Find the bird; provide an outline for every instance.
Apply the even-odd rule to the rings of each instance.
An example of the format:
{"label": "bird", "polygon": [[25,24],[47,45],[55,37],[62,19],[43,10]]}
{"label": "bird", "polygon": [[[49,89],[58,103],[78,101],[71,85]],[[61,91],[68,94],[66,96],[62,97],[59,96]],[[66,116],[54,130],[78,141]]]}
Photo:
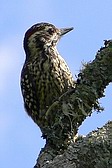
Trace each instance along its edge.
{"label": "bird", "polygon": [[75,87],[73,76],[67,64],[63,58],[62,58],[57,49],[57,44],[61,37],[72,30],[73,30],[73,27],[67,28],[58,28],[54,26],[54,25],[50,23],[46,23],[42,22],[43,23],[37,23],[29,28],[25,33],[23,45],[26,56],[25,61],[23,67],[21,71],[21,82],[20,82],[23,99],[25,109],[27,113],[39,127],[44,127],[47,122],[48,121],[45,121],[46,112],[52,104],[54,102],[63,94],[69,90],[71,88]]}

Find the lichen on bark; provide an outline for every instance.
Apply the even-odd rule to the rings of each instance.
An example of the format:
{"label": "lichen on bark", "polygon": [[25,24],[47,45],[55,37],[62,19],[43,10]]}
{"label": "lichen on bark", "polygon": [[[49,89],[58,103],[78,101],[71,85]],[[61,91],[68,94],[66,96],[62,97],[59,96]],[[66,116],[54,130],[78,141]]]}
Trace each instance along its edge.
{"label": "lichen on bark", "polygon": [[[57,167],[84,168],[82,167],[91,168],[106,168],[106,166],[109,168],[110,164],[112,166],[112,150],[112,123],[110,122],[106,125],[100,129],[89,134],[84,138],[83,137],[76,140],[76,142],[72,142],[77,133],[79,127],[86,118],[86,117],[91,115],[95,110],[99,111],[103,110],[98,103],[98,99],[104,96],[104,90],[112,80],[112,42],[110,39],[104,47],[103,47],[97,52],[94,60],[84,65],[78,76],[75,89],[72,89],[61,96],[57,101],[52,104],[47,113],[46,118],[49,121],[47,127],[41,128],[42,132],[46,138],[46,144],[39,156],[35,168],[36,168],[40,165],[41,168],[45,164],[46,168],[53,168]],[[68,154],[70,154],[70,150],[72,150],[72,156]],[[72,157],[72,163],[71,163],[70,159]],[[66,160],[68,155],[69,159]],[[61,159],[62,161],[58,160]]]}

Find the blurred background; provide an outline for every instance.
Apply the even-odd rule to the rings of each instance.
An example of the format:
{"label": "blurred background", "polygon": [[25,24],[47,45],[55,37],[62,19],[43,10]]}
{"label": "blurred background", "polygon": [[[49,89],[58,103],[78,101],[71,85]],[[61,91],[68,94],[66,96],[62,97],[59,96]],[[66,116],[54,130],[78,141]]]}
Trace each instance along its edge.
{"label": "blurred background", "polygon": [[[34,166],[37,157],[41,148],[44,147],[45,141],[41,137],[41,133],[39,129],[35,123],[28,117],[25,111],[23,106],[23,102],[20,89],[20,74],[25,58],[25,54],[23,48],[23,40],[25,31],[31,26],[36,23],[41,22],[49,22],[55,25],[60,28],[65,27],[74,27],[74,30],[62,38],[58,45],[58,49],[60,53],[68,64],[74,76],[78,74],[83,62],[88,62],[93,60],[97,51],[103,44],[103,40],[108,39],[112,39],[112,0],[96,0],[92,1],[88,0],[77,0],[79,1],[70,0],[62,1],[58,0],[54,1],[50,0],[44,1],[46,0],[27,0],[11,1],[1,0],[0,3],[0,72],[0,168],[4,168],[8,167],[13,168],[30,168]],[[101,105],[105,108],[104,112],[96,114],[98,113],[94,112],[92,116],[87,118],[83,123],[79,130],[79,134],[85,135],[95,129],[104,125],[107,121],[112,119],[112,85],[109,85],[105,91],[105,97],[100,100]]]}

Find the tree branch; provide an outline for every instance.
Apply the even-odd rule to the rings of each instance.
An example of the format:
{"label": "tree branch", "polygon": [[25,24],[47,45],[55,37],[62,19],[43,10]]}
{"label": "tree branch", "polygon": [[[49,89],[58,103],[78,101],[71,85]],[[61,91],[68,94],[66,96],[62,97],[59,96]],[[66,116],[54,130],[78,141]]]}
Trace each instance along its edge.
{"label": "tree branch", "polygon": [[[111,122],[99,130],[95,132],[89,134],[86,138],[82,138],[80,141],[76,140],[77,142],[73,143],[73,140],[77,133],[79,127],[86,118],[92,114],[93,110],[97,110],[99,111],[103,109],[99,106],[98,99],[104,96],[104,90],[109,83],[112,82],[112,40],[106,41],[105,46],[98,51],[94,60],[90,63],[85,64],[83,68],[80,72],[77,79],[76,88],[68,91],[64,94],[55,102],[51,106],[48,110],[46,114],[45,118],[47,122],[46,126],[41,128],[42,133],[44,138],[46,138],[46,144],[44,148],[41,152],[37,161],[35,168],[41,167],[45,164],[48,168],[52,167],[55,168],[55,162],[58,167],[62,167],[65,162],[68,167],[72,168],[73,167],[81,168],[85,167],[90,168],[85,161],[91,159],[90,163],[91,167],[96,164],[97,160],[101,159],[97,164],[98,166],[95,166],[98,168],[99,164],[99,163],[105,165],[107,160],[102,158],[104,157],[103,150],[107,150],[106,153],[110,152],[110,148],[108,147],[108,143],[110,144],[109,138],[110,138],[112,142],[112,135],[111,137],[107,137],[108,131],[112,126]],[[70,157],[66,162],[66,153],[68,157],[68,155],[71,149],[72,147],[72,162],[74,164],[69,166],[67,165],[71,164]],[[57,163],[56,163],[56,159],[60,158],[63,160]],[[103,129],[107,129],[106,132],[103,133]],[[104,138],[106,135],[107,139],[105,141]],[[95,155],[98,155],[98,158],[96,159]],[[60,154],[64,154],[61,157]],[[65,156],[65,160],[62,159]],[[81,158],[85,158],[82,161]],[[96,141],[98,137],[98,142]],[[100,165],[100,167],[105,167]],[[109,159],[109,156],[106,157]],[[104,147],[103,149],[100,147]],[[93,152],[95,152],[93,156]]]}

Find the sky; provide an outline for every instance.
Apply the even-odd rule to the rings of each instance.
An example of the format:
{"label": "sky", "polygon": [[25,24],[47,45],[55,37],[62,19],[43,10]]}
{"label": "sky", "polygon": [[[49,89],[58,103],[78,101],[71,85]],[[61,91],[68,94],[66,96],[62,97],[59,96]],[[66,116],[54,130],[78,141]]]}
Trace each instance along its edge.
{"label": "sky", "polygon": [[[30,118],[26,113],[23,106],[23,102],[21,94],[20,85],[20,75],[22,67],[24,63],[25,58],[25,54],[23,48],[23,40],[25,31],[31,26],[36,23],[43,22],[49,22],[60,28],[65,27],[74,27],[74,30],[61,39],[59,43],[58,48],[61,56],[65,59],[69,66],[71,71],[74,76],[78,74],[83,62],[88,62],[93,60],[97,51],[103,44],[103,40],[112,38],[112,0],[96,0],[92,1],[88,0],[68,0],[62,1],[58,0],[54,1],[50,0],[27,0],[11,1],[1,0],[0,3],[0,168],[33,168],[40,150],[44,146],[45,142],[41,137],[41,132],[37,126]],[[104,112],[96,114],[98,113],[94,112],[92,116],[87,118],[79,129],[79,134],[85,135],[98,127],[102,127],[108,120],[112,120],[112,105],[111,101],[112,97],[112,85],[110,84],[105,91],[105,97],[100,100],[101,105],[105,108]]]}

